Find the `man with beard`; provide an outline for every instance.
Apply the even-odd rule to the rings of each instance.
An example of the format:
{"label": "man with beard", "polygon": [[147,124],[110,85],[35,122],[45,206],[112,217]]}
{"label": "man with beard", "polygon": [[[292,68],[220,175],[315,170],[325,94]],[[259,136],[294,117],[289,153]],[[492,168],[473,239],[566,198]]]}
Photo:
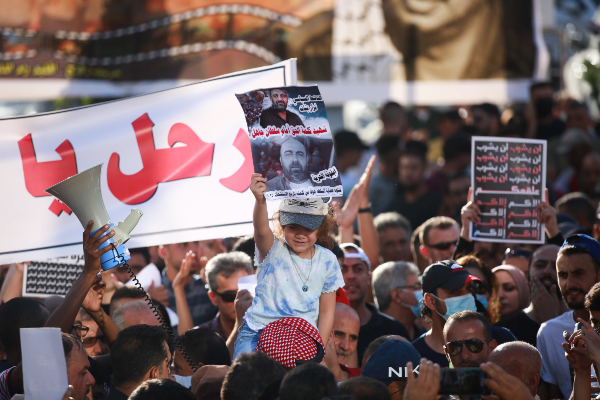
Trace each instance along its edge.
{"label": "man with beard", "polygon": [[584,307],[585,297],[590,290],[600,279],[600,243],[586,235],[579,234],[570,236],[559,250],[556,263],[559,288],[568,307],[572,310],[542,324],[537,336],[537,347],[543,359],[541,378],[543,382],[540,387],[539,394],[542,400],[568,397],[572,391],[572,384],[568,362],[565,357],[562,345],[564,331],[572,332],[578,317],[589,322],[589,314]]}
{"label": "man with beard", "polygon": [[473,311],[462,311],[454,314],[449,317],[444,327],[443,332],[445,344],[444,351],[447,359],[452,364],[454,368],[471,367],[479,367],[482,363],[486,362],[489,355],[497,346],[497,342],[492,338],[491,327],[487,319],[480,313]]}
{"label": "man with beard", "polygon": [[305,146],[299,141],[295,139],[288,139],[281,145],[280,154],[280,162],[284,173],[266,182],[268,191],[279,190],[285,190],[305,188],[314,186],[308,174],[308,156]]}
{"label": "man with beard", "polygon": [[535,347],[537,333],[542,323],[559,316],[569,310],[562,300],[562,296],[558,287],[556,267],[556,260],[558,255],[559,247],[555,245],[543,245],[532,254],[531,261],[528,271],[528,276],[531,294],[531,304],[525,309],[495,324],[510,330],[518,340],[526,342]]}
{"label": "man with beard", "polygon": [[283,89],[273,89],[270,96],[272,103],[271,107],[263,111],[260,117],[260,123],[261,127],[266,128],[269,126],[274,126],[279,128],[287,124],[290,126],[305,126],[298,115],[287,110],[288,100],[288,95]]}

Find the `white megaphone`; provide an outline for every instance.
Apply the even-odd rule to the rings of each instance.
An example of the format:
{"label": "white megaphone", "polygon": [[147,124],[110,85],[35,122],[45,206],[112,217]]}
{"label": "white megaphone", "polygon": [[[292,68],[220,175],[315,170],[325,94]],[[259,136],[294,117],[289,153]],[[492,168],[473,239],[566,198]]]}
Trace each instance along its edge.
{"label": "white megaphone", "polygon": [[129,234],[134,228],[143,214],[139,209],[132,209],[128,217],[123,222],[119,222],[116,226],[111,222],[102,199],[100,180],[102,164],[96,166],[71,177],[47,189],[46,192],[56,197],[68,206],[75,214],[85,229],[90,220],[94,222],[91,235],[107,223],[111,228],[105,234],[111,230],[115,232],[114,236],[102,244],[100,248],[111,245],[114,250],[103,254],[101,258],[102,269],[107,270],[125,263],[130,259],[129,251],[124,245],[130,238]]}

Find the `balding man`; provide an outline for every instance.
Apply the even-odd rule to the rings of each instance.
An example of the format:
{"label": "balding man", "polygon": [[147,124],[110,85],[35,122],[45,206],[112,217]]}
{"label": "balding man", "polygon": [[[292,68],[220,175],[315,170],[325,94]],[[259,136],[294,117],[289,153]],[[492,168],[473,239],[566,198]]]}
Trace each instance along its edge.
{"label": "balding man", "polygon": [[145,301],[138,300],[123,304],[123,305],[116,309],[112,317],[113,321],[117,326],[121,330],[131,326],[140,324],[158,326],[160,323],[154,313]]}
{"label": "balding man", "polygon": [[268,191],[277,190],[285,190],[305,188],[314,186],[309,176],[308,169],[308,155],[305,146],[299,141],[295,139],[288,139],[281,145],[280,154],[280,162],[284,173],[266,182]]}
{"label": "balding man", "polygon": [[263,128],[267,128],[269,126],[274,126],[279,128],[287,124],[290,126],[305,126],[298,115],[287,110],[288,100],[288,95],[286,91],[282,89],[272,89],[270,97],[272,102],[272,106],[263,111],[260,117],[260,124]]}
{"label": "balding man", "polygon": [[488,355],[488,361],[494,363],[504,369],[507,373],[520,379],[529,389],[532,396],[536,397],[541,374],[542,364],[542,358],[538,350],[530,344],[518,341],[501,344]]}
{"label": "balding man", "polygon": [[356,311],[346,304],[340,303],[336,303],[336,304],[333,328],[334,336],[334,344],[339,363],[347,367],[350,360],[356,352],[360,328],[360,319]]}

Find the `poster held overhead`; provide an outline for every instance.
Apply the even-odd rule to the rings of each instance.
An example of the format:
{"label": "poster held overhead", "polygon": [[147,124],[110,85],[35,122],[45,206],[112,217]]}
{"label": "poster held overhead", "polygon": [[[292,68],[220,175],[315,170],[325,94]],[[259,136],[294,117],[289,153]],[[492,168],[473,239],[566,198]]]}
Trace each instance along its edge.
{"label": "poster held overhead", "polygon": [[547,144],[545,140],[537,140],[516,138],[472,137],[472,171],[471,184],[473,195],[472,199],[481,209],[481,221],[470,224],[470,239],[475,240],[492,242],[541,244],[545,242],[544,225],[538,222],[537,206],[545,201]]}
{"label": "poster held overhead", "polygon": [[332,136],[323,99],[317,86],[287,87],[260,89],[236,95],[244,112],[249,134],[255,173],[259,173],[267,179],[265,196],[267,200],[279,200],[287,198],[310,198],[343,196],[343,191],[334,150]]}

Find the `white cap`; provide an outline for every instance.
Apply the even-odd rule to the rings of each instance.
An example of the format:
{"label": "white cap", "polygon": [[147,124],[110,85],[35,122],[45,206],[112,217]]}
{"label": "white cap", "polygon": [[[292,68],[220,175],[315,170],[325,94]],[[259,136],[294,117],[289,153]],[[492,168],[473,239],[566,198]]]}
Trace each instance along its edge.
{"label": "white cap", "polygon": [[[363,249],[353,243],[344,243],[339,246],[344,252],[344,258],[352,258],[359,259],[365,263],[370,271],[371,269],[371,264],[369,259]],[[344,250],[349,248],[356,250],[356,253],[349,253]]]}

